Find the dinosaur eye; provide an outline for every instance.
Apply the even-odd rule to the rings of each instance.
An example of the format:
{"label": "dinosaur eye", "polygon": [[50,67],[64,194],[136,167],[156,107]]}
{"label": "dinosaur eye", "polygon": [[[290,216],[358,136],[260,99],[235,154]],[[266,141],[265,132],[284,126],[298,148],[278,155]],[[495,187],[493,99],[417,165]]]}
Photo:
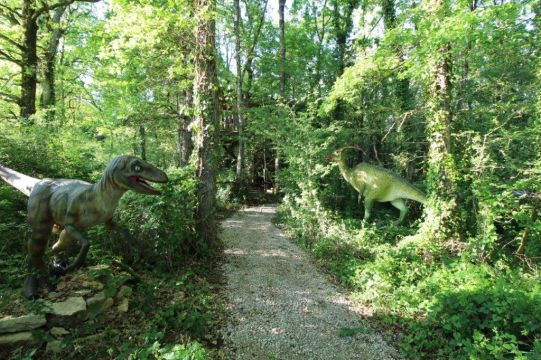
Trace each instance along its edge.
{"label": "dinosaur eye", "polygon": [[133,168],[134,171],[136,172],[140,172],[142,169],[143,168],[139,165],[135,165]]}

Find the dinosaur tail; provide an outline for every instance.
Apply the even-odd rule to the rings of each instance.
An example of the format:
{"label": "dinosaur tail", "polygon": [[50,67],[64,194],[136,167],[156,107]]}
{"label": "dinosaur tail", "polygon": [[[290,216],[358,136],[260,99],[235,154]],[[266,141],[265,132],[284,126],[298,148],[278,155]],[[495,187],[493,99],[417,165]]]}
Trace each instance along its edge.
{"label": "dinosaur tail", "polygon": [[36,183],[40,181],[40,180],[23,174],[4,166],[0,163],[0,177],[9,184],[27,196],[29,196],[32,190]]}
{"label": "dinosaur tail", "polygon": [[409,191],[408,191],[406,195],[404,196],[405,198],[413,200],[419,202],[423,204],[427,201],[425,194],[418,189],[414,187]]}

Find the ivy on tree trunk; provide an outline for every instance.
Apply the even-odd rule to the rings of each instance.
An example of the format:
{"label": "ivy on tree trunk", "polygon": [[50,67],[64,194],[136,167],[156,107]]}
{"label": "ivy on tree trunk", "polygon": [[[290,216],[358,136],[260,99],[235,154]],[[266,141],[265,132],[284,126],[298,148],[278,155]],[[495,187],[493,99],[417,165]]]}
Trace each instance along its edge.
{"label": "ivy on tree trunk", "polygon": [[194,59],[194,119],[196,126],[196,150],[197,154],[196,173],[198,184],[197,230],[203,241],[210,243],[214,241],[216,236],[216,228],[214,215],[216,199],[216,145],[219,122],[217,95],[215,31],[216,0],[196,0],[194,8],[196,21]]}

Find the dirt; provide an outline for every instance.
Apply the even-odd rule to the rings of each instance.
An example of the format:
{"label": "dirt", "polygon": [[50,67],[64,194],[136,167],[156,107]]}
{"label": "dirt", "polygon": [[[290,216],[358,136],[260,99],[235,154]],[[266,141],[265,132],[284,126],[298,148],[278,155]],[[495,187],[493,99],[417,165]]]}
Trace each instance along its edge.
{"label": "dirt", "polygon": [[222,269],[226,280],[224,292],[229,306],[229,320],[222,330],[228,359],[400,359],[399,353],[385,342],[381,335],[371,328],[362,315],[356,312],[352,303],[312,264],[308,255],[289,239],[271,222],[276,210],[274,206],[259,206],[244,209],[221,223],[220,236],[224,244],[225,262]]}

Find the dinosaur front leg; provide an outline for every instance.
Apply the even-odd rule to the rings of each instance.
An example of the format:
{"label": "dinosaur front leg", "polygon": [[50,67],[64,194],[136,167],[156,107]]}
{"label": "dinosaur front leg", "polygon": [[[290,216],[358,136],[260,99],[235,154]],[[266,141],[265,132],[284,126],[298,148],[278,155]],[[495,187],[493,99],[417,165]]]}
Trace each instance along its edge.
{"label": "dinosaur front leg", "polygon": [[77,241],[75,237],[71,236],[65,229],[61,231],[58,241],[53,245],[52,249],[54,257],[53,270],[53,274],[58,275],[63,275],[66,271],[69,264],[67,257],[67,251],[72,248],[73,248]]}
{"label": "dinosaur front leg", "polygon": [[70,271],[75,270],[82,266],[85,262],[89,247],[89,243],[87,239],[83,236],[77,228],[70,224],[66,224],[64,231],[71,237],[77,240],[81,247],[77,257],[74,262],[69,265],[64,269],[66,273]]}
{"label": "dinosaur front leg", "polygon": [[366,184],[364,183],[362,183],[359,188],[358,191],[358,204],[362,203],[361,202],[361,200],[364,194],[364,192],[366,188]]}
{"label": "dinosaur front leg", "polygon": [[363,219],[364,221],[368,221],[370,217],[373,204],[374,200],[368,197],[365,197],[364,204],[364,217]]}

